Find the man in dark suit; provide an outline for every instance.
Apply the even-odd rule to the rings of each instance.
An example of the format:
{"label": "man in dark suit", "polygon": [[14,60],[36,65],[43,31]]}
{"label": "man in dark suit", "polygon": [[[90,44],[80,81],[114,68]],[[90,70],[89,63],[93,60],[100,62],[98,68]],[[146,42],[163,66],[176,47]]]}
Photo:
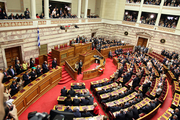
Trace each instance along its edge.
{"label": "man in dark suit", "polygon": [[125,120],[126,116],[125,118],[125,114],[123,110],[124,109],[121,109],[119,114],[116,114],[116,120]]}
{"label": "man in dark suit", "polygon": [[14,70],[12,65],[11,65],[7,72],[13,77],[14,77],[16,73],[15,74],[15,70]]}
{"label": "man in dark suit", "polygon": [[35,69],[32,68],[32,70],[30,74],[31,78],[32,81],[36,79],[37,78],[37,74],[35,73]]}
{"label": "man in dark suit", "polygon": [[142,112],[146,114],[147,114],[151,111],[151,107],[149,102],[147,105],[142,108]]}
{"label": "man in dark suit", "polygon": [[129,109],[128,107],[128,109],[125,115],[126,119],[127,120],[132,120],[133,118],[133,112],[130,107]]}
{"label": "man in dark suit", "polygon": [[88,97],[85,97],[85,99],[81,99],[81,103],[80,104],[81,106],[88,105],[89,104],[89,100]]}
{"label": "man in dark suit", "polygon": [[76,43],[80,43],[80,38],[78,34],[78,37],[76,39]]}
{"label": "man in dark suit", "polygon": [[41,76],[41,70],[42,70],[39,64],[36,69],[37,77]]}
{"label": "man in dark suit", "polygon": [[52,68],[56,68],[57,64],[57,61],[55,57],[54,60],[52,62]]}
{"label": "man in dark suit", "polygon": [[81,117],[93,117],[93,115],[89,112],[88,112],[86,108],[85,108],[83,113],[82,113]]}
{"label": "man in dark suit", "polygon": [[76,95],[75,98],[73,100],[73,106],[79,106],[80,105],[80,101]]}
{"label": "man in dark suit", "polygon": [[70,94],[72,98],[73,97],[75,96],[75,92],[72,87],[68,92],[69,96]]}
{"label": "man in dark suit", "polygon": [[139,80],[137,76],[136,74],[136,76],[133,80],[132,87],[135,88],[138,86],[140,81]]}
{"label": "man in dark suit", "polygon": [[47,61],[44,61],[43,65],[42,63],[43,73],[43,74],[49,71],[49,70],[48,66]]}
{"label": "man in dark suit", "polygon": [[112,59],[113,56],[111,51],[110,49],[108,56],[108,57]]}
{"label": "man in dark suit", "polygon": [[16,83],[16,81],[12,81],[12,83],[10,87],[11,89],[11,93],[10,91],[11,96],[15,95],[18,91],[19,84],[18,86]]}
{"label": "man in dark suit", "polygon": [[0,4],[0,19],[3,19],[3,10]]}
{"label": "man in dark suit", "polygon": [[19,59],[15,65],[16,71],[18,76],[22,71],[21,68],[22,66],[20,64]]}
{"label": "man in dark suit", "polygon": [[139,117],[139,114],[137,109],[133,104],[131,108],[133,113],[133,118],[136,119],[140,118]]}
{"label": "man in dark suit", "polygon": [[144,84],[143,85],[143,89],[142,87],[143,93],[142,91],[144,97],[145,93],[148,91],[148,87],[149,88],[151,83],[147,82]]}
{"label": "man in dark suit", "polygon": [[89,101],[89,105],[93,105],[94,101],[94,96],[93,98],[92,94],[90,94]]}
{"label": "man in dark suit", "polygon": [[68,112],[72,113],[72,111],[70,107],[71,106],[67,106],[65,110],[64,111],[64,112]]}
{"label": "man in dark suit", "polygon": [[8,70],[4,69],[3,72],[4,75],[2,83],[4,83],[8,81],[11,77],[11,75],[6,71]]}
{"label": "man in dark suit", "polygon": [[67,90],[65,86],[64,86],[62,90],[61,88],[61,96],[67,96]]}
{"label": "man in dark suit", "polygon": [[30,15],[30,13],[27,7],[26,10],[24,13],[26,19],[29,19],[30,17],[29,13]]}
{"label": "man in dark suit", "polygon": [[79,65],[78,71],[78,75],[81,74],[82,67],[83,65],[82,60],[80,60]]}
{"label": "man in dark suit", "polygon": [[24,75],[23,73],[23,81],[25,81],[24,84],[24,86],[28,85],[31,81],[30,80],[31,76],[29,76],[27,70]]}

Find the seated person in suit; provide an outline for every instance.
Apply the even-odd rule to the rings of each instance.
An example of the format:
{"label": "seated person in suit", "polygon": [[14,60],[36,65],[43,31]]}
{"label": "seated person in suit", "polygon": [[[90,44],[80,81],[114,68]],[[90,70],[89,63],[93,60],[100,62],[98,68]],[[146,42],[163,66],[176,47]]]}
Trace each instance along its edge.
{"label": "seated person in suit", "polygon": [[117,57],[119,54],[118,50],[117,49],[116,47],[115,53]]}
{"label": "seated person in suit", "polygon": [[64,86],[62,90],[61,88],[61,96],[67,96],[67,90],[65,86]]}
{"label": "seated person in suit", "polygon": [[89,104],[89,100],[88,97],[85,97],[85,99],[81,99],[81,103],[80,104],[81,106],[88,105]]}
{"label": "seated person in suit", "polygon": [[24,86],[28,85],[31,81],[30,80],[31,76],[29,76],[27,70],[24,75],[23,73],[23,76]]}
{"label": "seated person in suit", "polygon": [[72,104],[71,94],[70,96],[69,94],[65,100],[64,99],[65,105],[66,106],[71,106]]}
{"label": "seated person in suit", "polygon": [[108,57],[112,59],[113,56],[111,50],[110,51],[108,55]]}
{"label": "seated person in suit", "polygon": [[93,117],[93,115],[89,112],[88,112],[86,108],[85,108],[83,113],[82,113],[81,117]]}
{"label": "seated person in suit", "polygon": [[37,77],[37,73],[36,75],[35,69],[32,68],[32,70],[30,74],[31,78],[32,81],[36,79]]}
{"label": "seated person in suit", "polygon": [[11,89],[11,93],[10,91],[11,96],[15,95],[18,91],[19,84],[18,86],[16,83],[16,81],[12,81],[12,83],[10,87]]}
{"label": "seated person in suit", "polygon": [[3,71],[4,76],[2,82],[3,83],[8,82],[6,81],[10,81],[8,80],[12,77],[11,76],[7,71],[5,68]]}
{"label": "seated person in suit", "polygon": [[42,67],[41,69],[40,65],[37,65],[36,71],[37,75],[37,77],[41,76]]}
{"label": "seated person in suit", "polygon": [[48,66],[47,61],[44,61],[43,65],[42,63],[43,74],[48,72],[49,70]]}
{"label": "seated person in suit", "polygon": [[14,70],[12,65],[11,65],[7,72],[8,72],[11,77],[14,77],[16,74],[15,70]]}
{"label": "seated person in suit", "polygon": [[73,98],[75,96],[75,92],[72,87],[68,92],[68,95],[71,95]]}
{"label": "seated person in suit", "polygon": [[76,39],[76,43],[80,43],[80,38],[78,34],[78,37]]}
{"label": "seated person in suit", "polygon": [[73,109],[74,117],[76,118],[81,117],[81,112],[80,114],[79,109],[80,108],[76,107]]}
{"label": "seated person in suit", "polygon": [[139,114],[137,109],[133,104],[131,107],[133,113],[133,117],[134,119],[138,119],[139,118]]}
{"label": "seated person in suit", "polygon": [[57,64],[57,61],[55,57],[54,60],[52,62],[52,68],[56,68]]}
{"label": "seated person in suit", "polygon": [[71,106],[67,106],[65,110],[64,111],[64,112],[68,112],[72,113],[73,112],[71,108],[69,107]]}
{"label": "seated person in suit", "polygon": [[128,109],[125,115],[126,119],[127,120],[132,120],[133,118],[133,112],[130,107],[129,109],[128,107]]}
{"label": "seated person in suit", "polygon": [[149,102],[147,105],[142,108],[142,113],[148,114],[151,110],[151,107]]}
{"label": "seated person in suit", "polygon": [[119,114],[116,114],[116,119],[114,120],[125,120],[125,114],[123,110],[124,109],[121,109]]}
{"label": "seated person in suit", "polygon": [[75,96],[74,100],[73,98],[73,106],[79,106],[80,104],[80,99],[78,99],[78,96]]}
{"label": "seated person in suit", "polygon": [[93,105],[94,101],[94,96],[93,98],[92,94],[90,94],[89,101],[89,105]]}

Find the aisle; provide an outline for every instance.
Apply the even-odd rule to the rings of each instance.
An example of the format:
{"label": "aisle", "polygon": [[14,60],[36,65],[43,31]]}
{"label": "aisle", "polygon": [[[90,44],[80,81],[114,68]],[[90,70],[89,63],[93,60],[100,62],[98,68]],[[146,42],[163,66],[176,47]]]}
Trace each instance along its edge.
{"label": "aisle", "polygon": [[[60,91],[63,87],[64,86],[69,89],[71,84],[71,81],[69,82],[64,85],[58,85],[53,88],[45,94],[35,102],[19,116],[19,120],[28,120],[27,117],[29,112],[36,111],[41,112],[45,112],[49,113],[49,112],[53,107],[53,106],[57,104],[57,98],[60,94]],[[82,74],[77,76],[77,81],[75,81],[73,82],[85,82],[86,86],[86,88],[90,90],[90,82],[92,81],[99,80],[105,78],[109,78],[111,74],[112,75],[116,70],[116,66],[113,64],[113,60],[108,58],[107,57],[106,62],[105,69],[103,74],[100,76],[89,80],[85,80],[83,81],[82,78]],[[105,114],[101,107],[100,108],[100,113],[101,115],[105,115]],[[92,64],[89,69],[91,69],[95,67],[95,64]],[[95,102],[97,102],[96,98],[95,100],[94,98]]]}

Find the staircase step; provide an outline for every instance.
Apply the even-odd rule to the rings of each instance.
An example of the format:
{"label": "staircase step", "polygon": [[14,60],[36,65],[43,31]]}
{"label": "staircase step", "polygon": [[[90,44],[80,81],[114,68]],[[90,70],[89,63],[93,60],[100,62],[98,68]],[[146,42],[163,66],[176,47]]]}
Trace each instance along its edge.
{"label": "staircase step", "polygon": [[63,71],[62,69],[62,74],[68,73],[66,72],[68,71]]}
{"label": "staircase step", "polygon": [[[57,84],[60,85],[70,82],[69,81],[69,80],[65,80],[67,81],[61,81]],[[73,81],[75,80],[70,80],[72,81]]]}
{"label": "staircase step", "polygon": [[66,76],[61,78],[64,79],[68,79],[72,77],[69,75]]}
{"label": "staircase step", "polygon": [[62,73],[62,78],[65,77],[70,75],[68,73],[64,73],[63,75]]}

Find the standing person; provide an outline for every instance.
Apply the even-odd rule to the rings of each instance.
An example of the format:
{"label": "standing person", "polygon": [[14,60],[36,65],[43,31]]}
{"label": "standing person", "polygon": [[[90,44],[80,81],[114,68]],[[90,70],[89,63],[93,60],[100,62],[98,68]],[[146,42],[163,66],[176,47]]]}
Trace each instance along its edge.
{"label": "standing person", "polygon": [[34,67],[34,62],[33,58],[30,58],[30,68]]}
{"label": "standing person", "polygon": [[19,61],[18,59],[17,64],[15,64],[15,66],[17,74],[18,75],[22,72],[21,68],[22,66]]}
{"label": "standing person", "polygon": [[6,83],[4,82],[10,81],[8,80],[12,77],[11,76],[7,71],[8,70],[4,69],[3,72],[4,75],[2,83]]}
{"label": "standing person", "polygon": [[3,10],[0,4],[0,19],[3,19]]}
{"label": "standing person", "polygon": [[30,74],[31,78],[32,81],[36,79],[37,77],[37,73],[36,75],[35,69],[32,68],[32,70]]}
{"label": "standing person", "polygon": [[10,87],[11,89],[11,93],[10,91],[11,96],[15,95],[18,91],[19,84],[18,86],[16,82],[17,81],[12,81],[12,83]]}
{"label": "standing person", "polygon": [[29,16],[30,13],[28,8],[26,8],[26,11],[24,13],[25,18],[28,19],[30,18],[30,14]]}
{"label": "standing person", "polygon": [[27,70],[23,76],[24,86],[28,85],[30,82],[30,80],[31,76],[29,76]]}
{"label": "standing person", "polygon": [[83,65],[82,60],[80,60],[79,65],[78,71],[78,75],[81,74],[82,67]]}
{"label": "standing person", "polygon": [[18,60],[19,62],[19,58],[17,56],[15,59],[15,63],[16,65]]}
{"label": "standing person", "polygon": [[96,116],[100,115],[99,114],[99,108],[97,104],[98,103],[94,103],[93,115]]}
{"label": "standing person", "polygon": [[57,64],[57,61],[55,57],[54,60],[52,62],[52,68],[56,68]]}
{"label": "standing person", "polygon": [[8,72],[11,77],[14,77],[16,73],[15,74],[15,70],[14,70],[12,65],[11,65],[7,72]]}
{"label": "standing person", "polygon": [[28,68],[29,67],[27,63],[26,62],[25,60],[22,65],[23,72],[24,70],[25,72]]}
{"label": "standing person", "polygon": [[76,39],[76,43],[80,43],[80,38],[78,34],[78,37]]}
{"label": "standing person", "polygon": [[43,74],[48,72],[49,70],[48,66],[47,61],[44,61],[43,65],[42,63]]}
{"label": "standing person", "polygon": [[41,72],[42,70],[39,64],[36,69],[37,77],[41,76]]}

